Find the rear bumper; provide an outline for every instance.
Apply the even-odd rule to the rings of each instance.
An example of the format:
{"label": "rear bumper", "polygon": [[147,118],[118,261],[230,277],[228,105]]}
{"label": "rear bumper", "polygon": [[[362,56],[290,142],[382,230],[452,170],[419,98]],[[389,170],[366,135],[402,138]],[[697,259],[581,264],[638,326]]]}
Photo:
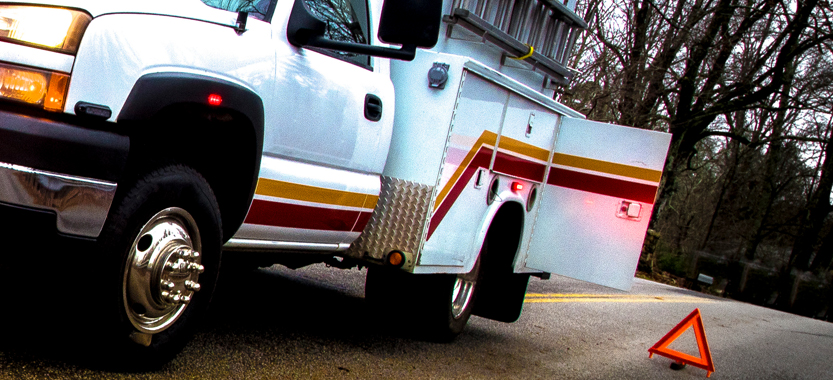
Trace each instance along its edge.
{"label": "rear bumper", "polygon": [[[96,237],[100,234],[116,192],[117,183],[125,164],[129,147],[129,138],[115,133],[91,129],[65,122],[0,110],[0,203],[18,208],[50,212],[56,215],[55,227],[59,233],[87,237]],[[4,219],[9,215],[0,215]]]}

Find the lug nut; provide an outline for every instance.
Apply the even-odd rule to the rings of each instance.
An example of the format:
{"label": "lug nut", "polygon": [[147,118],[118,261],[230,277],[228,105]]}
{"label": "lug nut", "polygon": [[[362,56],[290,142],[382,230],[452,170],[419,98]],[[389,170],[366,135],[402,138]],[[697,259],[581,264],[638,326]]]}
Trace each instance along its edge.
{"label": "lug nut", "polygon": [[200,253],[196,251],[193,251],[191,255],[191,258],[195,260],[199,259],[200,257]]}
{"label": "lug nut", "polygon": [[179,292],[175,293],[168,292],[164,290],[161,294],[163,299],[164,300],[170,303],[172,303],[176,304],[181,302],[182,296]]}
{"label": "lug nut", "polygon": [[191,297],[186,295],[183,295],[180,300],[182,304],[187,304],[191,301]]}
{"label": "lug nut", "polygon": [[195,292],[199,291],[201,289],[201,285],[199,283],[191,281],[187,281],[186,280],[185,285],[186,288]]}
{"label": "lug nut", "polygon": [[192,251],[189,249],[181,249],[180,251],[179,249],[178,256],[181,258],[186,259],[192,256]]}
{"label": "lug nut", "polygon": [[190,271],[198,273],[203,273],[204,271],[204,266],[199,264],[194,263],[190,263],[188,268],[189,268]]}
{"label": "lug nut", "polygon": [[167,289],[169,290],[173,290],[175,286],[175,283],[171,281],[163,281],[162,286]]}

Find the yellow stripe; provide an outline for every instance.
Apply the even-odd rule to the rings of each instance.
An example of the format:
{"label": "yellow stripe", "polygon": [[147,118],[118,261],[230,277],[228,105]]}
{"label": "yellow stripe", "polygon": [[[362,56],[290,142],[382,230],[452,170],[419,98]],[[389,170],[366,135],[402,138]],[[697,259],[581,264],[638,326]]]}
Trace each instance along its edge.
{"label": "yellow stripe", "polygon": [[549,151],[520,141],[509,138],[502,135],[499,144],[499,148],[546,162],[549,157]]}
{"label": "yellow stripe", "polygon": [[434,205],[434,211],[436,211],[439,206],[448,194],[454,185],[463,173],[482,145],[487,144],[495,146],[497,137],[496,133],[486,130],[481,135],[470,150],[455,172],[440,192]]}
{"label": "yellow stripe", "polygon": [[692,296],[667,296],[645,295],[619,294],[549,294],[527,293],[525,303],[555,303],[572,302],[595,303],[606,302],[629,303],[647,303],[660,302],[683,303],[711,303],[715,301],[709,299]]}
{"label": "yellow stripe", "polygon": [[523,302],[528,303],[565,303],[569,302],[576,303],[649,303],[713,303],[714,301],[707,299],[693,297],[685,298],[643,298],[645,299],[630,298],[559,298],[528,299]]}
{"label": "yellow stripe", "polygon": [[349,192],[304,185],[275,180],[264,178],[259,178],[255,193],[261,195],[303,201],[350,207],[366,208],[370,209],[374,208],[378,200],[378,196],[367,194]]}
{"label": "yellow stripe", "polygon": [[659,182],[662,175],[662,171],[653,170],[615,163],[558,153],[555,153],[552,160],[554,164],[567,166],[622,176],[655,182]]}
{"label": "yellow stripe", "polygon": [[[655,182],[660,182],[662,171],[648,169],[559,153],[554,153],[552,160],[554,164],[589,170]],[[436,211],[467,167],[479,149],[484,145],[495,145],[498,135],[488,130],[483,132],[462,161],[455,172],[440,192],[434,205],[434,211]],[[549,159],[549,151],[502,135],[498,148],[543,161]]]}
{"label": "yellow stripe", "polygon": [[561,298],[629,298],[627,297],[635,298],[656,297],[656,296],[640,294],[572,294],[550,293],[543,294],[537,293],[527,293],[525,297],[540,298],[538,297]]}
{"label": "yellow stripe", "polygon": [[365,208],[370,209],[374,209],[378,203],[379,197],[374,195],[366,194],[366,197],[362,207]]}

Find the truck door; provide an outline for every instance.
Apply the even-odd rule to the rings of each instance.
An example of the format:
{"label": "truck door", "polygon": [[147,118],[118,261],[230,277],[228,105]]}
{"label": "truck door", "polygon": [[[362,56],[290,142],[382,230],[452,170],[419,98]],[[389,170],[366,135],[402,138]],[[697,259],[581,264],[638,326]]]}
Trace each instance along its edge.
{"label": "truck door", "polygon": [[[263,158],[254,199],[245,223],[235,238],[256,240],[332,244],[345,247],[358,237],[374,208],[380,189],[379,175],[384,167],[393,121],[394,98],[393,86],[388,75],[388,60],[315,48],[295,47],[288,42],[286,27],[294,1],[278,1],[273,21],[273,37],[276,43],[275,92],[269,102],[265,102],[266,124],[264,135]],[[311,12],[327,23],[327,38],[369,45],[377,32],[371,29],[371,13],[366,0],[296,0],[305,2]]]}
{"label": "truck door", "polygon": [[630,288],[654,204],[670,140],[669,134],[572,118],[563,117],[558,133],[547,179],[529,247],[523,262],[527,268],[566,276],[624,290]]}

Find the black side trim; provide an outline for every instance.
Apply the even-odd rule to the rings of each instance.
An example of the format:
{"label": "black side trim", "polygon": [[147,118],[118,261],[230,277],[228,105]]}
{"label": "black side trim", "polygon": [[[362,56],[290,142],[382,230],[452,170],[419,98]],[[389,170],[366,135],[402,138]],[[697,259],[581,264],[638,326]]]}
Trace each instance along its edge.
{"label": "black side trim", "polygon": [[0,162],[14,164],[64,174],[116,182],[119,178],[126,163],[129,147],[129,138],[112,132],[88,129],[79,126],[35,116],[31,116],[0,110]]}
{"label": "black side trim", "polygon": [[[264,109],[262,100],[257,94],[239,85],[209,77],[183,73],[156,73],[144,75],[137,80],[117,118],[117,122],[136,122],[149,121],[162,110],[167,107],[175,105],[192,104],[207,106],[209,95],[216,94],[222,96],[222,103],[219,108],[233,110],[243,114],[249,119],[254,129],[256,143],[257,169],[260,165],[260,157],[262,152],[264,131]],[[257,170],[253,179],[252,195],[256,184]]]}
{"label": "black side trim", "polygon": [[151,120],[160,111],[168,106],[180,104],[189,104],[208,105],[208,97],[212,94],[220,95],[223,101],[220,107],[234,110],[243,114],[250,120],[255,129],[259,148],[262,148],[264,116],[263,105],[261,98],[253,92],[239,85],[209,77],[183,73],[155,73],[145,75],[138,79],[117,118],[117,122],[138,122]]}
{"label": "black side trim", "polygon": [[[255,150],[252,154],[253,164],[248,195],[245,205],[246,209],[239,213],[239,220],[224,220],[224,234],[227,240],[243,221],[255,191],[262,155],[264,132],[264,107],[260,96],[246,88],[236,84],[200,75],[181,73],[156,73],[145,75],[138,79],[117,118],[118,123],[139,123],[151,121],[165,109],[183,106],[195,106],[207,108],[215,108],[208,103],[208,95],[219,95],[223,102],[216,108],[219,112],[225,110],[244,115],[252,125],[255,141]],[[238,171],[243,168],[233,168]]]}

